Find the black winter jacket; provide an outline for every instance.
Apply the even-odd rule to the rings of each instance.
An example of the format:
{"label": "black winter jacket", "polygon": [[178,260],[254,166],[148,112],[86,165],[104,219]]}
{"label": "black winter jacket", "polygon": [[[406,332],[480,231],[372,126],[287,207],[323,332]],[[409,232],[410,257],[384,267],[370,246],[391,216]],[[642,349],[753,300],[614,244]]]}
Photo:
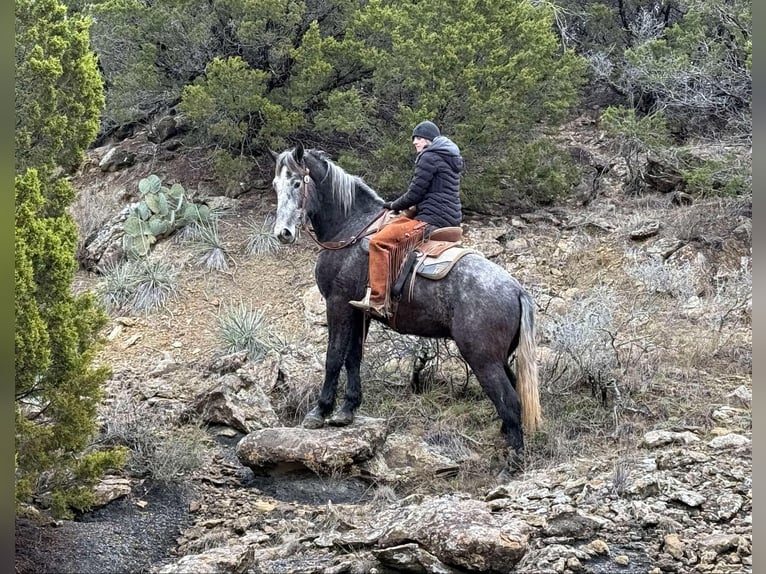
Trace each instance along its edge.
{"label": "black winter jacket", "polygon": [[410,182],[408,191],[392,203],[391,209],[400,211],[417,205],[417,213],[414,218],[435,227],[458,226],[462,219],[462,209],[459,193],[459,179],[463,166],[463,160],[457,145],[445,136],[437,136],[432,143],[418,154],[415,161],[415,172]]}

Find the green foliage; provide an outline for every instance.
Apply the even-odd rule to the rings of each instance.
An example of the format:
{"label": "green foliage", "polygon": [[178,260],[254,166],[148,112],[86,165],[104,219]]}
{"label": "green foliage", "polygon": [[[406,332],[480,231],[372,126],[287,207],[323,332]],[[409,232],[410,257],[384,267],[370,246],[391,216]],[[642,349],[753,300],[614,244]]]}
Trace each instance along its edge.
{"label": "green foliage", "polygon": [[465,186],[474,189],[477,195],[496,192],[492,188],[499,183],[496,173],[514,169],[509,160],[518,154],[520,148],[541,136],[540,125],[560,120],[577,99],[577,91],[583,80],[584,62],[571,51],[563,50],[552,30],[552,12],[548,7],[524,2],[498,3],[464,2],[447,5],[441,1],[392,3],[372,1],[358,16],[355,31],[358,37],[369,37],[373,48],[361,54],[375,69],[371,84],[380,114],[388,121],[378,127],[387,136],[374,153],[377,166],[382,174],[377,183],[384,193],[395,190],[398,194],[412,169],[406,148],[412,126],[424,118],[434,119],[461,147],[467,165]]}
{"label": "green foliage", "polygon": [[[82,160],[84,148],[93,141],[98,129],[98,117],[104,103],[104,95],[95,57],[89,48],[90,20],[78,15],[67,15],[66,8],[57,0],[16,0],[15,85],[15,173],[22,174],[29,168],[39,168],[44,165],[58,165],[67,170],[75,169]],[[64,203],[70,203],[72,198],[66,198]]]}
{"label": "green foliage", "polygon": [[373,102],[365,98],[359,89],[352,87],[346,90],[330,92],[326,97],[323,108],[317,111],[313,118],[314,127],[318,132],[328,134],[335,133],[359,136],[367,132],[371,136],[371,120],[375,112]]}
{"label": "green foliage", "polygon": [[681,154],[679,171],[683,179],[684,190],[688,193],[702,197],[709,196],[734,196],[746,194],[752,189],[752,184],[748,173],[731,159],[713,159],[705,160]]}
{"label": "green foliage", "polygon": [[521,186],[526,201],[547,202],[568,188],[575,169],[562,154],[540,169],[529,170],[534,155],[552,147],[547,138],[573,106],[585,81],[586,55],[594,83],[606,86],[641,118],[662,112],[673,134],[728,128],[742,135],[750,132],[752,45],[750,0],[673,0],[661,3],[639,0],[620,2],[497,2],[430,0],[336,0],[321,3],[298,0],[160,0],[148,4],[137,0],[105,0],[85,9],[99,16],[93,30],[110,95],[107,116],[141,120],[148,110],[177,104],[189,119],[196,143],[209,146],[215,176],[229,192],[237,194],[256,166],[251,159],[270,149],[282,149],[298,139],[329,151],[350,171],[361,174],[386,197],[402,193],[411,173],[410,129],[423,118],[433,119],[462,149],[466,163],[464,183],[467,203],[514,202]]}
{"label": "green foliage", "polygon": [[647,155],[652,152],[660,153],[666,149],[670,143],[670,136],[666,119],[663,113],[659,112],[642,117],[633,108],[619,107],[610,107],[602,114],[601,125],[611,138],[611,144],[617,153],[625,160],[628,171],[627,180],[625,184],[627,191],[634,193],[643,191]]}
{"label": "green foliage", "polygon": [[646,190],[646,175],[649,157],[660,158],[661,162],[680,176],[680,182],[685,192],[700,196],[716,196],[739,195],[746,193],[751,189],[751,175],[747,165],[742,165],[735,154],[715,154],[713,146],[709,147],[708,157],[702,157],[690,148],[673,146],[667,119],[662,111],[642,117],[634,108],[620,107],[608,107],[601,116],[601,124],[609,138],[610,144],[614,151],[625,160],[628,171],[625,183],[625,190],[634,194]]}
{"label": "green foliage", "polygon": [[242,183],[250,180],[254,165],[251,157],[230,152],[224,149],[219,149],[212,153],[212,163],[213,173],[216,180],[224,189],[224,195],[231,197],[236,197],[242,194],[243,190]]}
{"label": "green foliage", "polygon": [[92,509],[97,500],[95,491],[92,487],[106,471],[123,468],[128,459],[128,449],[120,447],[116,447],[106,451],[97,451],[80,455],[76,460],[69,483],[65,488],[55,488],[51,491],[49,503],[52,513],[56,516],[72,519],[74,515],[73,510],[84,512]]}
{"label": "green foliage", "polygon": [[649,92],[669,110],[665,113],[685,118],[686,124],[704,130],[704,123],[714,119],[724,122],[734,118],[741,112],[749,113],[752,99],[752,79],[751,4],[749,0],[730,2],[722,0],[690,0],[683,3],[687,11],[683,20],[665,30],[664,34],[655,39],[649,40],[624,52],[632,83],[644,91]]}
{"label": "green foliage", "polygon": [[603,81],[624,99],[625,103],[647,114],[662,110],[676,133],[684,135],[720,135],[721,130],[743,136],[751,132],[752,70],[752,2],[748,0],[673,0],[661,3],[634,0],[620,3],[618,9],[599,4],[588,4],[586,9],[574,8],[570,28],[581,31],[576,36],[584,53],[588,52],[594,79]]}
{"label": "green foliage", "polygon": [[[515,170],[520,149],[543,136],[543,126],[563,118],[576,101],[585,69],[584,60],[562,47],[553,30],[553,8],[520,0],[507,3],[424,1],[417,2],[342,0],[321,3],[292,0],[216,0],[200,16],[201,20],[213,19],[208,35],[193,36],[187,43],[193,61],[207,49],[209,56],[181,91],[179,107],[194,128],[198,143],[210,145],[216,177],[227,187],[239,185],[254,166],[249,159],[269,149],[283,149],[298,137],[345,159],[344,167],[362,175],[384,194],[401,193],[411,174],[410,129],[425,117],[435,120],[462,148],[477,195],[497,183],[494,173]],[[130,0],[108,0],[97,5],[99,35],[121,30],[125,56],[139,68],[137,54],[145,53],[146,74],[160,76],[159,85],[177,84],[169,69],[153,61],[178,47],[183,35],[172,38],[157,34],[155,20],[187,23],[189,17],[174,10],[195,10],[195,2],[188,0],[159,0],[148,5]],[[133,95],[129,68],[112,65],[118,52],[111,47],[108,66],[114,92],[123,92],[126,103]],[[546,194],[547,180],[528,192]],[[177,90],[167,89],[166,102],[170,102]],[[522,176],[511,172],[508,182]],[[114,46],[115,39],[99,40]]]}
{"label": "green foliage", "polygon": [[69,171],[79,163],[85,148],[95,136],[104,96],[95,58],[88,46],[89,20],[79,15],[67,16],[65,7],[55,0],[17,0],[16,9],[15,270],[15,367],[16,501],[21,502],[46,492],[55,514],[67,516],[72,508],[85,508],[91,503],[90,490],[105,469],[118,467],[123,459],[120,451],[84,452],[96,429],[96,412],[110,368],[91,366],[100,345],[100,332],[107,318],[91,294],[73,295],[72,284],[76,268],[77,227],[68,210],[76,192],[66,179],[55,176],[57,166]]}
{"label": "green foliage", "polygon": [[208,134],[210,140],[217,141],[230,148],[242,151],[249,150],[250,145],[262,145],[296,129],[301,123],[301,116],[266,98],[269,78],[266,72],[252,68],[240,57],[214,58],[206,67],[204,76],[200,76],[195,83],[184,88],[180,108],[194,122]]}
{"label": "green foliage", "polygon": [[213,32],[223,21],[206,0],[163,0],[149,3],[138,0],[102,0],[87,5],[84,10],[95,17],[91,36],[94,50],[98,53],[100,66],[109,88],[103,118],[103,128],[108,129],[132,121],[143,120],[150,112],[177,99],[184,85],[200,74],[215,52],[216,41]]}
{"label": "green foliage", "polygon": [[[45,217],[42,213],[45,209],[43,186],[34,169],[24,175],[16,177],[16,270],[16,370],[15,374],[17,471],[16,496],[19,502],[38,492],[40,478],[45,474],[50,477],[45,486],[53,492],[59,505],[55,510],[64,513],[66,504],[86,504],[83,492],[95,483],[100,473],[117,460],[106,454],[97,459],[104,464],[98,467],[91,458],[74,456],[86,447],[95,430],[96,407],[101,397],[103,384],[111,371],[106,367],[90,368],[99,344],[99,333],[107,319],[90,294],[72,296],[71,285],[75,271],[74,252],[76,241],[76,226],[67,212],[55,217]],[[86,461],[93,473],[84,473],[80,468]]]}
{"label": "green foliage", "polygon": [[271,143],[278,147],[286,143],[282,136],[297,129],[302,121],[301,115],[294,111],[290,111],[268,97],[270,75],[262,70],[253,68],[239,56],[227,58],[217,57],[207,64],[204,75],[199,76],[192,85],[185,86],[179,107],[189,119],[205,136],[206,141],[222,147],[212,155],[214,171],[226,189],[237,191],[241,181],[246,181],[253,164],[250,159],[255,149],[263,149]]}
{"label": "green foliage", "polygon": [[488,205],[498,204],[497,210],[501,212],[507,207],[518,208],[527,208],[536,204],[550,204],[564,197],[579,183],[581,176],[580,171],[570,158],[549,139],[541,138],[526,144],[521,143],[513,156],[508,157],[505,161],[489,168],[481,180],[469,175],[465,179],[461,187],[463,203],[466,208],[482,211],[486,211]]}

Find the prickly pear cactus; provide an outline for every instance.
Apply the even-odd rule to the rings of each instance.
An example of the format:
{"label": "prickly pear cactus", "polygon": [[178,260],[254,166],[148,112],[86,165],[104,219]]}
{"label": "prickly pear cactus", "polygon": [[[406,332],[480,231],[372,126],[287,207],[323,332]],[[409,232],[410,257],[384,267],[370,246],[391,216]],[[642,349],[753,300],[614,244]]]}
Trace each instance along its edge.
{"label": "prickly pear cactus", "polygon": [[190,223],[206,221],[210,216],[210,210],[207,206],[189,201],[182,184],[176,183],[169,187],[163,185],[161,179],[156,175],[152,174],[138,182],[140,199],[124,223],[123,247],[129,258],[138,258],[146,256],[158,239],[169,235],[179,228]]}
{"label": "prickly pear cactus", "polygon": [[146,256],[157,239],[150,229],[149,223],[142,218],[137,206],[125,221],[124,225],[123,246],[127,255],[132,258],[138,258]]}

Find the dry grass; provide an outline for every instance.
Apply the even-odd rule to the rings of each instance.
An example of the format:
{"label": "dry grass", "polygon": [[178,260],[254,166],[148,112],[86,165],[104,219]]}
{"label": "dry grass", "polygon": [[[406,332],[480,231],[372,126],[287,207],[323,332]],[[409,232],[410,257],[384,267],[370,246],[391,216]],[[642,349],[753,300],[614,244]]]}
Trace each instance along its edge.
{"label": "dry grass", "polygon": [[[527,465],[544,467],[549,464],[599,452],[631,451],[649,429],[691,426],[710,428],[710,412],[718,405],[727,403],[726,395],[752,377],[751,311],[752,307],[752,279],[748,253],[732,241],[732,232],[748,211],[749,198],[705,201],[683,209],[655,197],[626,200],[625,213],[612,216],[622,223],[616,232],[591,242],[573,234],[559,262],[557,277],[538,287],[539,300],[545,303],[538,316],[541,348],[541,375],[544,429],[527,438]],[[629,231],[650,218],[663,222],[656,240],[665,237],[694,242],[690,253],[702,256],[656,260],[646,253],[655,239],[639,243],[630,239]],[[564,297],[565,303],[549,304],[550,296]],[[728,252],[717,250],[721,244],[730,246]]]}
{"label": "dry grass", "polygon": [[307,378],[293,377],[283,378],[275,386],[272,396],[274,410],[281,421],[288,425],[298,425],[318,399],[320,388],[318,382]]}
{"label": "dry grass", "polygon": [[123,202],[115,192],[107,188],[100,186],[96,188],[90,188],[79,193],[74,202],[70,205],[69,210],[78,227],[78,249],[90,235],[101,229],[110,218],[123,207]]}
{"label": "dry grass", "polygon": [[126,446],[131,450],[126,470],[134,476],[143,477],[149,476],[160,483],[184,483],[188,481],[191,472],[202,467],[206,461],[211,451],[211,440],[202,426],[194,422],[180,426],[173,416],[160,410],[124,392],[118,394],[109,401],[102,416],[103,423],[100,440],[105,443]]}

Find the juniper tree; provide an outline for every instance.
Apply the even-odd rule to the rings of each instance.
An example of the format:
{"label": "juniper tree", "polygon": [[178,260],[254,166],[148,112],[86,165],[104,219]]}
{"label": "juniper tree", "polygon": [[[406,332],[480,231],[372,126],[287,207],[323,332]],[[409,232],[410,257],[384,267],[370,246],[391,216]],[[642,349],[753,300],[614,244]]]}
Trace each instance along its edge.
{"label": "juniper tree", "polygon": [[576,101],[585,64],[574,53],[562,47],[554,32],[553,9],[544,3],[429,0],[424,1],[302,0],[158,0],[148,3],[137,0],[99,0],[87,6],[77,0],[65,0],[96,16],[92,37],[107,84],[107,107],[103,129],[130,121],[144,121],[153,110],[177,105],[194,128],[186,136],[195,146],[210,149],[211,167],[224,187],[235,189],[250,177],[258,159],[268,148],[281,149],[297,139],[330,152],[346,169],[363,175],[384,194],[400,193],[411,169],[409,131],[425,116],[435,120],[466,150],[465,199],[468,206],[513,199],[514,195],[547,200],[571,186],[579,176],[546,138],[545,127],[554,126]]}
{"label": "juniper tree", "polygon": [[91,295],[73,295],[72,286],[76,265],[77,228],[67,208],[76,194],[69,181],[57,174],[78,165],[85,147],[94,139],[103,102],[103,93],[94,55],[89,51],[88,22],[83,17],[69,16],[58,0],[16,0],[16,52],[15,301],[15,357],[16,501],[27,501],[33,495],[47,494],[54,513],[67,516],[73,508],[87,508],[94,500],[91,486],[105,469],[122,463],[122,451],[85,451],[96,427],[96,410],[109,368],[92,365],[106,317]]}

